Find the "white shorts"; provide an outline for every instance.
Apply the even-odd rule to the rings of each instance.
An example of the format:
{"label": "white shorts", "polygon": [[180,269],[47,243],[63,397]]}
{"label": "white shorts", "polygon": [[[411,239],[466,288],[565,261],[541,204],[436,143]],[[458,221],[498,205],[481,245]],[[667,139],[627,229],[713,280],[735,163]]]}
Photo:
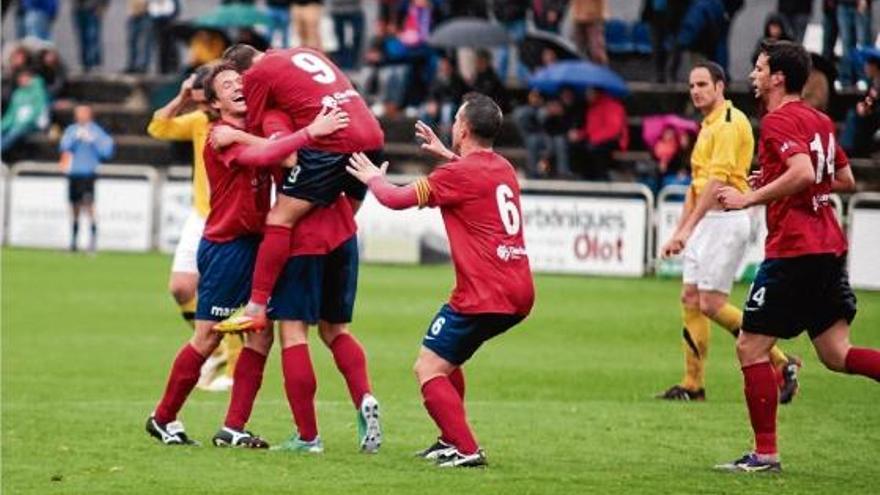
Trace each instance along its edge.
{"label": "white shorts", "polygon": [[193,273],[198,274],[197,259],[197,251],[205,226],[205,220],[195,210],[191,211],[184,224],[174,254],[171,271],[176,272]]}
{"label": "white shorts", "polygon": [[683,253],[683,283],[690,285],[696,285],[700,291],[716,291],[729,294],[736,276],[737,270],[745,254],[751,231],[751,220],[748,211],[743,210],[731,211],[720,211],[714,210],[708,212],[698,224],[687,243]]}

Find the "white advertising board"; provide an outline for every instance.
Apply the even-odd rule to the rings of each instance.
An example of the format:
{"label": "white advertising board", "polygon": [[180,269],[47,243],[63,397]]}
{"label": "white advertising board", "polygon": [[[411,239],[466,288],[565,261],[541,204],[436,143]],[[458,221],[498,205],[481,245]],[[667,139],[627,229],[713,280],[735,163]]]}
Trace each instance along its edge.
{"label": "white advertising board", "polygon": [[183,226],[192,209],[192,180],[176,180],[170,178],[162,183],[160,194],[160,206],[158,232],[158,247],[160,251],[167,253],[173,253],[180,237]]}
{"label": "white advertising board", "polygon": [[[67,179],[61,176],[41,176],[16,175],[11,179],[9,209],[9,244],[15,246],[54,248],[65,249],[69,247],[71,231]],[[153,199],[153,184],[145,179],[109,178],[99,178],[96,184],[96,211],[98,227],[97,249],[101,250],[146,251],[152,248]],[[89,229],[88,220],[81,218],[78,246],[85,248],[88,242]]]}
{"label": "white advertising board", "polygon": [[879,290],[880,286],[880,241],[880,208],[865,208],[855,207],[850,210],[849,215],[850,226],[849,253],[848,257],[850,282],[854,288]]}

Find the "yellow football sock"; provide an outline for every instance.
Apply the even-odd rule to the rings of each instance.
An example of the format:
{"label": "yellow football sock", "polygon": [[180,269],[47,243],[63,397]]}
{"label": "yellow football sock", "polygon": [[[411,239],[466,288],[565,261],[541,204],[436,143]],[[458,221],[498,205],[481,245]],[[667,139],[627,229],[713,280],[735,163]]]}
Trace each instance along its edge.
{"label": "yellow football sock", "polygon": [[243,346],[242,336],[239,334],[228,334],[224,337],[225,349],[227,360],[225,371],[226,377],[233,378],[237,362]]}
{"label": "yellow football sock", "polygon": [[698,307],[691,307],[683,306],[682,311],[684,327],[683,332],[686,370],[681,384],[684,388],[694,391],[704,387],[704,373],[705,361],[707,357],[710,326],[710,319],[702,314]]}
{"label": "yellow football sock", "polygon": [[197,304],[197,300],[195,297],[190,300],[186,302],[179,305],[181,315],[186,322],[193,328],[194,328],[195,313]]}
{"label": "yellow football sock", "polygon": [[[715,321],[732,333],[736,338],[742,326],[743,316],[742,311],[728,302],[719,310],[715,316]],[[778,368],[786,364],[788,360],[784,352],[778,346],[774,346],[770,352],[770,360],[774,367]]]}

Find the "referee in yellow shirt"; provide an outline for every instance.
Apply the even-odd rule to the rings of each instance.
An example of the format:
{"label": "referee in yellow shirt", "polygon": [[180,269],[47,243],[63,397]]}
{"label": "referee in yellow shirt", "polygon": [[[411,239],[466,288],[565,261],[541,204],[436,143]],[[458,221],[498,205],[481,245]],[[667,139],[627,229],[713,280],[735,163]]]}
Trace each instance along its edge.
{"label": "referee in yellow shirt", "polygon": [[[675,233],[661,250],[661,256],[667,257],[683,253],[683,287],[681,295],[683,323],[683,334],[686,365],[684,379],[657,397],[669,400],[705,400],[704,368],[708,352],[710,320],[714,321],[736,336],[742,324],[742,311],[728,302],[737,270],[746,250],[751,228],[749,213],[743,210],[724,211],[716,200],[716,190],[725,184],[745,192],[749,187],[747,180],[754,152],[754,136],[748,118],[723,96],[726,82],[723,69],[712,61],[695,64],[689,74],[689,91],[693,104],[704,116],[691,158],[692,180]],[[780,402],[789,403],[798,389],[797,373],[801,362],[797,359],[786,355],[775,346],[770,356],[780,376]]]}
{"label": "referee in yellow shirt", "polygon": [[[196,253],[210,208],[209,188],[203,156],[203,151],[207,140],[210,120],[210,109],[206,106],[202,81],[210,71],[210,63],[200,67],[182,83],[178,95],[163,107],[155,111],[147,129],[150,136],[160,140],[191,141],[193,146],[193,179],[192,186],[193,202],[192,209],[183,227],[174,255],[169,283],[169,290],[180,308],[183,318],[192,326],[195,312],[197,289],[199,277],[196,259]],[[239,335],[230,335],[224,338],[223,345],[208,359],[203,367],[198,387],[205,390],[222,391],[230,389],[236,361],[243,345]],[[225,374],[218,376],[219,367],[226,362]],[[196,110],[180,114],[183,110],[196,105]]]}

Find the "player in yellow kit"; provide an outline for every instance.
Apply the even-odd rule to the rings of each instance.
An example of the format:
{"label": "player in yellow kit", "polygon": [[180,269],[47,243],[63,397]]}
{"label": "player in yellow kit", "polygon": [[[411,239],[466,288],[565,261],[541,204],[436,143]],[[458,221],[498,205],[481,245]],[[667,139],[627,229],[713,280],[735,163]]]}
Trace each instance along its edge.
{"label": "player in yellow kit", "polygon": [[[184,81],[177,96],[162,108],[156,110],[148,127],[148,134],[159,140],[191,141],[193,145],[193,178],[192,187],[193,203],[191,212],[185,223],[174,255],[169,282],[169,290],[180,308],[183,317],[192,327],[196,304],[196,293],[199,277],[196,261],[196,252],[210,208],[208,183],[203,156],[210,120],[209,109],[206,105],[202,83],[204,78],[210,71],[210,65],[206,64]],[[205,390],[224,391],[231,387],[235,364],[242,347],[241,336],[229,335],[215,354],[208,359],[203,367],[198,387]],[[219,374],[220,367],[226,362],[225,374]],[[198,108],[185,113],[180,112],[194,105]]]}
{"label": "player in yellow kit", "polygon": [[[693,104],[705,116],[691,156],[692,181],[676,231],[662,248],[661,255],[667,257],[683,253],[683,284],[682,295],[683,333],[686,368],[683,380],[657,397],[670,400],[705,400],[704,369],[708,351],[710,319],[737,336],[742,325],[743,312],[728,302],[737,269],[745,253],[751,230],[750,215],[744,210],[726,211],[717,203],[716,192],[721,186],[730,186],[744,192],[749,189],[748,176],[754,153],[754,136],[748,118],[724,98],[725,78],[723,69],[715,63],[705,62],[694,65],[689,76],[689,89]],[[789,403],[798,389],[797,373],[801,362],[783,353],[777,346],[771,351],[771,359],[778,372],[780,389],[780,402]]]}

